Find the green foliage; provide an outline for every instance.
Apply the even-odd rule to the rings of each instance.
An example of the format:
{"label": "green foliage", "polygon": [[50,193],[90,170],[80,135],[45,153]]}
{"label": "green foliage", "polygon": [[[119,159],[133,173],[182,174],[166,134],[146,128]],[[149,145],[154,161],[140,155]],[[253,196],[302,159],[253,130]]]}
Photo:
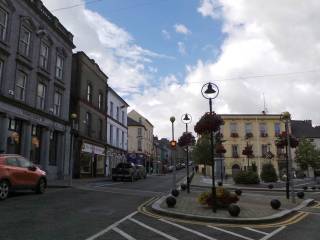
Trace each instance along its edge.
{"label": "green foliage", "polygon": [[253,162],[252,165],[252,170],[253,172],[257,172],[257,168],[256,163]]}
{"label": "green foliage", "polygon": [[276,171],[273,165],[274,164],[269,163],[268,164],[264,164],[262,167],[262,171],[260,176],[262,181],[267,182],[276,182],[278,178],[277,177]]}
{"label": "green foliage", "polygon": [[259,177],[257,173],[252,171],[240,171],[234,178],[235,183],[238,184],[258,184],[260,182]]}
{"label": "green foliage", "polygon": [[301,139],[298,147],[296,150],[296,156],[295,160],[299,165],[302,170],[307,170],[309,166],[310,167],[315,168],[313,169],[318,168],[320,167],[320,151],[316,149],[315,145],[313,145],[311,141],[307,139]]}
{"label": "green foliage", "polygon": [[[235,203],[238,201],[239,201],[239,197],[236,194],[232,193],[223,187],[216,187],[216,193],[217,207],[222,208],[228,207],[230,204]],[[209,192],[204,192],[199,195],[197,200],[201,205],[205,205],[212,206],[212,193],[211,191]]]}
{"label": "green foliage", "polygon": [[203,164],[206,162],[208,165],[211,164],[211,155],[210,148],[211,150],[210,140],[210,136],[208,135],[202,135],[197,141],[197,142],[192,152],[192,158],[194,159],[197,164]]}

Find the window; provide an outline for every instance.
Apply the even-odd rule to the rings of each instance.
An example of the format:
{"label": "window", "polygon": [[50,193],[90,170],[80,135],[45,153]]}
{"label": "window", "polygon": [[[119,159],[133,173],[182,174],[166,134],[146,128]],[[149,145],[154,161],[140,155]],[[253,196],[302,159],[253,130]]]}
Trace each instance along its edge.
{"label": "window", "polygon": [[36,107],[39,109],[43,110],[45,107],[46,88],[46,86],[44,84],[40,83],[38,83],[37,92],[37,98]]}
{"label": "window", "polygon": [[123,111],[122,112],[122,122],[121,120],[122,124],[125,124],[124,120],[125,122],[125,115]]}
{"label": "window", "polygon": [[120,108],[117,106],[116,111],[116,119],[119,121],[120,116],[119,115]]}
{"label": "window", "polygon": [[63,57],[61,55],[57,55],[56,60],[56,73],[55,75],[57,79],[58,77],[58,79],[62,80],[63,76],[64,58],[63,60]]}
{"label": "window", "polygon": [[230,123],[230,132],[233,133],[237,133],[237,123]]}
{"label": "window", "polygon": [[138,139],[138,151],[142,151],[142,140],[140,139]]}
{"label": "window", "polygon": [[143,118],[139,117],[139,123],[142,123],[142,119]]}
{"label": "window", "polygon": [[113,111],[114,113],[113,109],[114,105],[113,102],[110,102],[110,115],[113,119]]}
{"label": "window", "polygon": [[15,98],[19,100],[24,101],[25,99],[26,83],[27,79],[27,75],[24,73],[20,71],[18,71],[17,76],[16,83]]}
{"label": "window", "polygon": [[250,123],[246,123],[245,126],[245,133],[248,134],[248,133],[252,133],[252,124]]}
{"label": "window", "polygon": [[121,139],[122,147],[124,150],[124,133],[122,130],[121,135]]}
{"label": "window", "polygon": [[48,65],[49,51],[49,47],[43,42],[41,42],[40,49],[39,64],[41,68],[47,70]]}
{"label": "window", "polygon": [[98,125],[99,133],[99,139],[102,140],[103,134],[103,123],[102,119],[99,119],[99,127]]}
{"label": "window", "polygon": [[18,158],[17,161],[18,159],[19,166],[23,168],[27,168],[33,165],[31,162],[23,158]]}
{"label": "window", "polygon": [[119,128],[117,128],[116,131],[116,147],[119,147]]}
{"label": "window", "polygon": [[99,92],[98,99],[98,106],[99,110],[102,110],[103,104],[103,95],[100,93]]}
{"label": "window", "polygon": [[265,123],[260,123],[260,136],[263,137],[267,137],[267,127]]}
{"label": "window", "polygon": [[281,132],[280,123],[276,123],[274,124],[275,136],[279,136]]}
{"label": "window", "polygon": [[142,128],[138,128],[138,136],[141,137],[142,135]]}
{"label": "window", "polygon": [[19,165],[17,159],[12,157],[10,157],[6,159],[6,164],[7,166],[11,166],[18,167]]}
{"label": "window", "polygon": [[92,103],[92,88],[91,84],[88,84],[87,87],[87,102]]}
{"label": "window", "polygon": [[30,47],[31,37],[31,32],[26,28],[22,26],[20,34],[19,45],[19,53],[20,53],[25,56],[29,56]]}
{"label": "window", "polygon": [[238,145],[232,145],[232,157],[234,158],[238,158],[239,157],[238,150]]}
{"label": "window", "polygon": [[113,145],[113,125],[110,125],[110,144]]}
{"label": "window", "polygon": [[62,94],[58,92],[55,92],[54,97],[54,115],[59,116],[61,115],[61,106],[62,98]]}
{"label": "window", "polygon": [[261,147],[261,149],[262,157],[266,157],[268,150],[268,146],[266,144],[262,144]]}
{"label": "window", "polygon": [[8,17],[8,13],[4,10],[1,8],[0,9],[0,39],[3,41],[5,41],[6,37],[7,29]]}

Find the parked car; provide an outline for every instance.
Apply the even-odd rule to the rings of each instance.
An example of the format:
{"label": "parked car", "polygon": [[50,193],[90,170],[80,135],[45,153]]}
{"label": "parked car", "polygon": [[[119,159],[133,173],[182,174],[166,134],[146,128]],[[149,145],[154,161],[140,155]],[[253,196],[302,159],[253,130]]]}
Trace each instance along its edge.
{"label": "parked car", "polygon": [[142,165],[136,165],[136,166],[138,173],[139,179],[143,179],[142,178],[146,179],[147,175],[145,167]]}
{"label": "parked car", "polygon": [[0,200],[3,200],[7,198],[10,192],[19,189],[28,189],[33,190],[37,193],[40,194],[44,193],[47,186],[47,182],[46,173],[38,167],[23,157],[19,155],[7,154],[0,154]]}
{"label": "parked car", "polygon": [[133,163],[122,162],[117,165],[116,168],[112,168],[112,179],[113,181],[117,181],[118,179],[122,180],[127,179],[133,182],[134,180],[138,179],[138,171],[136,167]]}

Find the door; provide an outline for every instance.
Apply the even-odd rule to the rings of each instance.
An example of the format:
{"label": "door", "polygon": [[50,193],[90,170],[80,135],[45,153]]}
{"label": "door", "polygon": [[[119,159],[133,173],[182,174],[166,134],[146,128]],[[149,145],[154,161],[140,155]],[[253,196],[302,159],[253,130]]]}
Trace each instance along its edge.
{"label": "door", "polygon": [[234,164],[232,167],[232,177],[234,178],[240,171],[240,166],[238,164]]}
{"label": "door", "polygon": [[23,185],[24,181],[23,180],[24,171],[19,166],[19,164],[16,157],[7,157],[5,161],[5,169],[7,170],[10,182],[13,187],[18,187],[22,185]]}
{"label": "door", "polygon": [[28,169],[29,167],[34,166],[31,162],[26,159],[22,157],[18,157],[20,158],[17,158],[19,166],[23,171],[24,172],[23,176],[23,180],[25,184],[23,184],[30,187],[34,187],[37,183],[39,179],[39,177],[37,173],[37,171],[35,171]]}

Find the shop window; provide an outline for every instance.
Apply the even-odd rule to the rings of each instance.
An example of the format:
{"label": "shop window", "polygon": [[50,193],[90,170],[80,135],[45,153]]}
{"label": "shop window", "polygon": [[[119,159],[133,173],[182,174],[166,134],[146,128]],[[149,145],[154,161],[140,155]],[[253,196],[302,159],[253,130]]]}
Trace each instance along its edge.
{"label": "shop window", "polygon": [[92,170],[92,155],[88,153],[82,153],[80,157],[80,173],[83,174],[91,174]]}
{"label": "shop window", "polygon": [[40,164],[40,160],[41,142],[41,134],[42,132],[40,127],[33,125],[32,124],[31,134],[32,132],[31,143],[31,148],[30,157],[30,161],[36,164]]}

